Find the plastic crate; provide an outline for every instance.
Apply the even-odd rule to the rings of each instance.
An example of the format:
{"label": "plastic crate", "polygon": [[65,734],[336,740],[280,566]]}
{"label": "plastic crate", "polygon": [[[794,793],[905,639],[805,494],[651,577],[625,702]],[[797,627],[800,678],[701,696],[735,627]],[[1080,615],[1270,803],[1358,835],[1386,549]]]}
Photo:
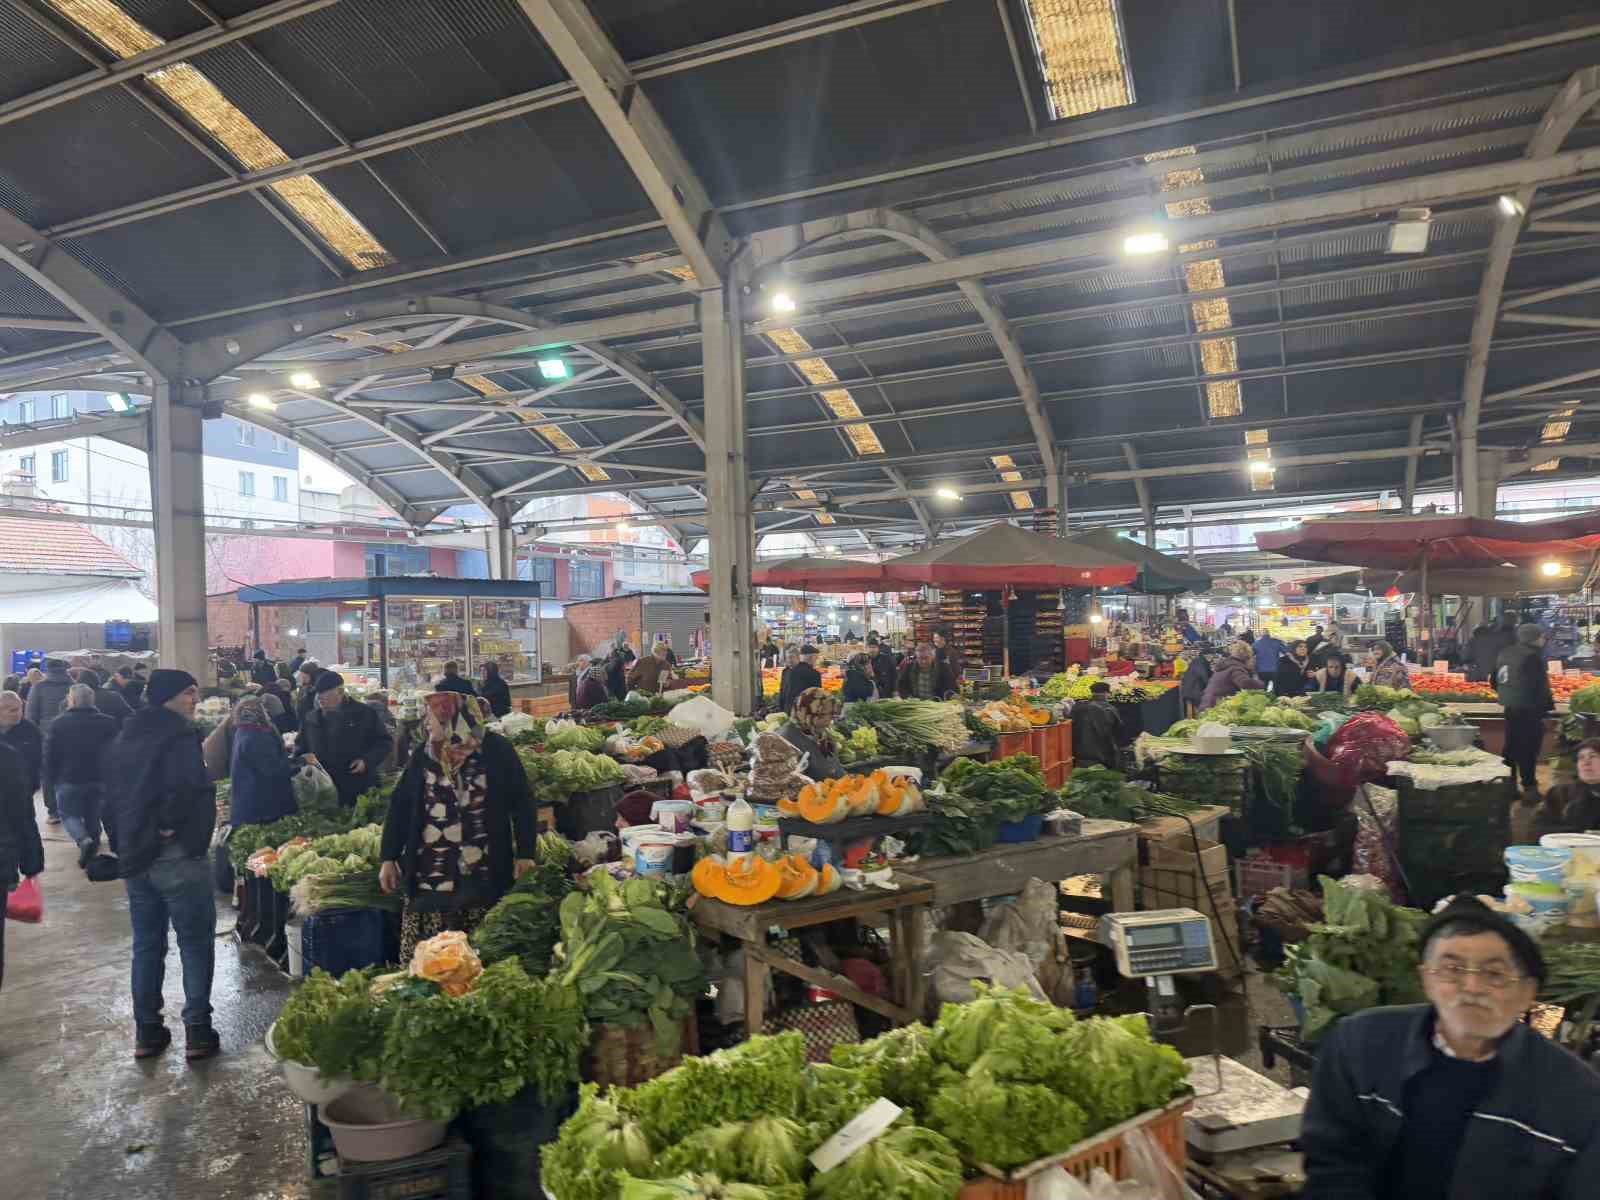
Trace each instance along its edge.
{"label": "plastic crate", "polygon": [[468,1144],[455,1136],[440,1147],[421,1155],[385,1163],[359,1163],[341,1160],[336,1193],[340,1200],[474,1200],[472,1172],[473,1152]]}
{"label": "plastic crate", "polygon": [[1102,1169],[1116,1181],[1130,1178],[1125,1136],[1135,1130],[1143,1131],[1168,1158],[1180,1179],[1185,1171],[1187,1158],[1184,1131],[1184,1115],[1193,1103],[1192,1097],[1184,1097],[1160,1109],[1141,1114],[1079,1143],[1063,1154],[1040,1160],[1004,1175],[990,1168],[981,1168],[987,1177],[966,1181],[959,1194],[959,1200],[1026,1200],[1029,1178],[1050,1167],[1057,1166],[1086,1183],[1094,1169]]}
{"label": "plastic crate", "polygon": [[336,977],[350,970],[362,969],[385,963],[385,913],[377,908],[341,910],[313,915],[304,919],[301,933],[303,969],[307,976],[316,967]]}

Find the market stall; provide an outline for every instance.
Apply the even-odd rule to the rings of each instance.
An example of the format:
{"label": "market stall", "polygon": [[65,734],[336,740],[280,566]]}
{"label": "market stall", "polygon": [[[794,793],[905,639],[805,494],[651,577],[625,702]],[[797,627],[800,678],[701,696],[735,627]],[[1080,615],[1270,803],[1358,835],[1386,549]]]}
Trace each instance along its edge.
{"label": "market stall", "polygon": [[1081,833],[1062,836],[1044,835],[1034,842],[998,845],[966,855],[920,858],[914,868],[918,876],[934,885],[933,903],[940,907],[1010,895],[1020,892],[1030,879],[1061,880],[1080,875],[1100,875],[1108,877],[1103,892],[1110,897],[1113,911],[1131,911],[1134,907],[1134,894],[1138,827],[1128,822],[1092,819],[1084,821]]}
{"label": "market stall", "polygon": [[1191,565],[1142,543],[1106,530],[1093,530],[1071,536],[1068,540],[1110,556],[1126,560],[1137,565],[1137,575],[1127,588],[1141,593],[1164,596],[1206,592],[1212,585],[1211,576]]}
{"label": "market stall", "polygon": [[370,678],[383,688],[426,688],[441,675],[445,662],[456,661],[465,677],[474,677],[486,661],[498,662],[502,677],[513,686],[539,682],[542,669],[539,650],[539,583],[515,581],[405,577],[367,577],[363,578],[296,581],[256,585],[240,589],[237,599],[250,605],[252,626],[259,631],[262,607],[300,610],[300,629],[329,628],[328,646],[319,659],[322,665]]}

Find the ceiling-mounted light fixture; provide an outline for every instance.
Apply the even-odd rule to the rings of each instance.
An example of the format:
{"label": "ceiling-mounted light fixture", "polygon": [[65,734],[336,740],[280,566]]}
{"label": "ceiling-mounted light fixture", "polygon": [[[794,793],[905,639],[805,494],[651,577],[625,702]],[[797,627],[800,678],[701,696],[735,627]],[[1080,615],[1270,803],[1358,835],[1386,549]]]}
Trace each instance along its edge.
{"label": "ceiling-mounted light fixture", "polygon": [[963,497],[958,491],[951,487],[947,486],[942,486],[937,488],[935,494],[937,498],[949,501],[960,501]]}
{"label": "ceiling-mounted light fixture", "polygon": [[558,357],[540,358],[537,363],[540,376],[546,380],[557,381],[569,378],[569,367],[563,358]]}
{"label": "ceiling-mounted light fixture", "polygon": [[275,410],[276,405],[272,399],[264,393],[250,393],[246,399],[249,406],[260,410],[271,411]]}
{"label": "ceiling-mounted light fixture", "polygon": [[1430,230],[1431,210],[1425,207],[1397,209],[1395,222],[1390,226],[1387,242],[1387,252],[1391,254],[1420,254],[1427,250]]}
{"label": "ceiling-mounted light fixture", "polygon": [[290,382],[293,387],[304,390],[315,390],[321,386],[317,377],[309,371],[298,371],[291,374]]}
{"label": "ceiling-mounted light fixture", "polygon": [[131,406],[129,401],[125,394],[112,392],[107,394],[107,402],[112,411],[120,413],[128,411]]}
{"label": "ceiling-mounted light fixture", "polygon": [[1526,212],[1526,206],[1514,196],[1509,194],[1503,194],[1498,198],[1497,206],[1500,213],[1507,218],[1514,218],[1523,216]]}
{"label": "ceiling-mounted light fixture", "polygon": [[785,289],[780,289],[772,293],[769,302],[769,307],[774,314],[789,314],[797,311],[798,305],[792,293]]}
{"label": "ceiling-mounted light fixture", "polygon": [[1154,231],[1147,231],[1129,235],[1124,239],[1123,248],[1125,254],[1133,256],[1156,254],[1166,252],[1170,245],[1168,238],[1162,233]]}
{"label": "ceiling-mounted light fixture", "polygon": [[1542,575],[1548,578],[1555,578],[1561,576],[1565,569],[1561,563],[1553,560],[1541,563],[1540,570]]}

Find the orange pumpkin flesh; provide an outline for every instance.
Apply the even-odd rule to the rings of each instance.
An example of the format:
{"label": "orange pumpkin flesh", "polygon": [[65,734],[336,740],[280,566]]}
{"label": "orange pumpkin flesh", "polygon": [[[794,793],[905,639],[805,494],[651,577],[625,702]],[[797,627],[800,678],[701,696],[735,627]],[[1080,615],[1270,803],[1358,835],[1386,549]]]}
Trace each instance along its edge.
{"label": "orange pumpkin flesh", "polygon": [[776,894],[779,899],[788,900],[798,900],[814,894],[817,889],[820,877],[818,872],[802,856],[792,855],[784,859],[779,867],[780,881]]}
{"label": "orange pumpkin flesh", "polygon": [[728,864],[719,898],[727,903],[743,906],[753,906],[765,903],[776,895],[782,880],[780,869],[774,864],[755,856]]}

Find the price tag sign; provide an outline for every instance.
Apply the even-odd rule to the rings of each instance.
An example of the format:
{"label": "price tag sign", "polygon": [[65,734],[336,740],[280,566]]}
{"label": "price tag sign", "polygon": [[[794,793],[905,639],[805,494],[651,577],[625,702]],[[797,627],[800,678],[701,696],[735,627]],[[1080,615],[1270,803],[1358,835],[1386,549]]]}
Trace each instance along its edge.
{"label": "price tag sign", "polygon": [[818,1172],[826,1172],[844,1161],[857,1151],[885,1132],[904,1110],[889,1100],[880,1097],[849,1122],[808,1157]]}

